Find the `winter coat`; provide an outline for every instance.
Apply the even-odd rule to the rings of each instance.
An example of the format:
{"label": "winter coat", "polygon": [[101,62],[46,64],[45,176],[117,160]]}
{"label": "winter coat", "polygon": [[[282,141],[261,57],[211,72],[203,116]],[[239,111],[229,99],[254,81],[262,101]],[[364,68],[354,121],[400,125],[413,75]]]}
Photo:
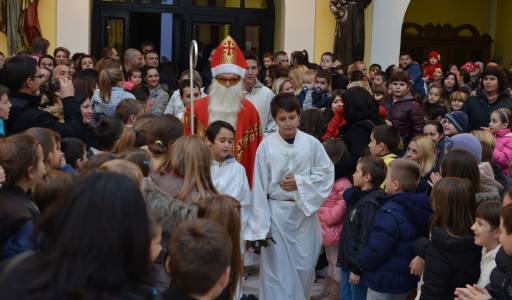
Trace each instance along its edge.
{"label": "winter coat", "polygon": [[415,248],[417,254],[425,260],[425,269],[423,275],[424,284],[421,290],[421,295],[420,300],[429,300],[454,299],[455,288],[463,287],[467,284],[473,284],[477,283],[480,273],[481,247],[474,244],[474,235],[468,235],[453,237],[443,227],[437,226],[432,229],[431,236],[431,240],[425,237],[418,240]]}
{"label": "winter coat", "polygon": [[33,248],[30,242],[34,225],[34,220],[40,215],[38,208],[31,200],[27,193],[17,186],[11,187],[1,187],[0,192],[0,258],[3,259],[12,257],[18,254]]}
{"label": "winter coat", "polygon": [[480,176],[480,185],[479,189],[475,195],[475,199],[477,203],[484,201],[501,201],[500,193],[503,189],[503,186],[499,182],[494,179],[494,175],[492,167],[490,163],[486,162],[482,162],[478,164]]}
{"label": "winter coat", "polygon": [[358,160],[367,148],[370,141],[370,136],[372,131],[375,126],[384,124],[384,121],[377,116],[375,118],[359,120],[352,123],[349,122],[340,128],[340,133],[346,145],[350,155],[346,158],[338,161],[335,165],[335,179],[345,177],[351,178],[355,170]]}
{"label": "winter coat", "polygon": [[106,117],[115,117],[117,105],[124,99],[135,99],[134,95],[126,91],[121,87],[111,87],[111,96],[109,102],[104,102],[102,98],[99,90],[96,90],[91,100],[92,104],[93,112],[93,116],[91,122],[94,126],[98,123],[101,118]]}
{"label": "winter coat", "polygon": [[331,138],[339,137],[339,130],[340,128],[345,122],[343,115],[343,107],[339,107],[328,123],[327,127],[326,132],[322,137],[322,140],[327,140]]}
{"label": "winter coat", "polygon": [[422,105],[416,101],[410,94],[393,103],[388,111],[388,118],[398,130],[403,140],[404,145],[408,145],[409,141],[416,135],[422,135],[424,123],[424,113]]}
{"label": "winter coat", "polygon": [[421,96],[419,97],[424,98],[426,94],[425,88],[425,84],[423,80],[423,73],[419,64],[415,63],[413,63],[409,65],[402,71],[408,72],[411,81],[413,82],[412,89],[413,94],[416,95]]}
{"label": "winter coat", "polygon": [[163,264],[165,258],[168,252],[168,244],[171,237],[172,233],[181,221],[197,218],[197,206],[193,205],[189,205],[169,195],[152,181],[150,178],[145,178],[145,181],[143,194],[148,210],[159,219],[162,227],[162,253],[159,257],[157,263]]}
{"label": "winter coat", "polygon": [[512,98],[504,94],[499,96],[497,100],[491,104],[488,101],[484,93],[480,93],[476,96],[470,96],[465,102],[463,107],[463,111],[468,115],[469,123],[469,131],[474,130],[480,130],[481,127],[488,127],[490,120],[490,116],[492,112],[500,108],[507,108],[512,109]]}
{"label": "winter coat", "polygon": [[327,91],[320,90],[316,88],[311,91],[310,93],[306,91],[305,99],[303,103],[303,110],[306,110],[312,108],[317,108],[319,109],[326,108],[327,104],[328,104],[331,97],[330,93]]}
{"label": "winter coat", "polygon": [[153,105],[151,109],[151,112],[158,115],[162,115],[166,109],[169,102],[170,98],[169,94],[159,85],[155,88],[150,90],[150,97],[153,101]]}
{"label": "winter coat", "polygon": [[370,232],[373,226],[375,216],[379,210],[380,206],[378,199],[386,196],[385,192],[380,189],[374,189],[363,191],[356,187],[352,187],[345,192],[344,196],[347,206],[347,213],[344,220],[343,226],[344,230],[341,235],[338,253],[338,265],[349,270],[353,273],[358,275],[362,275],[362,271],[357,263],[357,258],[367,243]]}
{"label": "winter coat", "polygon": [[502,246],[498,252],[495,259],[496,267],[492,271],[490,277],[490,284],[486,285],[486,289],[494,299],[512,299],[512,256],[507,255]]}
{"label": "winter coat", "polygon": [[512,160],[512,134],[510,128],[503,128],[505,129],[498,130],[494,132],[496,139],[496,146],[493,152],[493,158],[501,167],[505,175],[509,175],[509,164]]}
{"label": "winter coat", "polygon": [[322,232],[323,241],[323,245],[327,247],[330,246],[337,245],[339,241],[343,226],[343,221],[346,211],[346,204],[343,195],[344,191],[352,185],[347,178],[340,178],[334,182],[333,188],[317,212]]}
{"label": "winter coat", "polygon": [[57,117],[39,108],[40,101],[40,97],[30,95],[16,92],[10,93],[10,101],[12,105],[10,112],[9,117],[5,122],[5,126],[6,134],[10,135],[19,133],[33,127],[41,127],[50,129],[59,133],[62,137],[74,137],[81,138],[83,134],[83,122],[80,107],[80,103],[73,97],[67,97],[62,100],[64,113],[64,123],[60,123]]}
{"label": "winter coat", "polygon": [[423,194],[412,192],[400,193],[378,200],[383,204],[375,217],[374,224],[369,237],[368,243],[359,256],[357,261],[363,272],[364,283],[370,288],[381,293],[399,294],[408,292],[416,287],[419,277],[410,274],[409,264],[416,255],[414,248],[416,241],[421,237],[425,237],[427,233],[427,227],[432,211],[429,198]]}

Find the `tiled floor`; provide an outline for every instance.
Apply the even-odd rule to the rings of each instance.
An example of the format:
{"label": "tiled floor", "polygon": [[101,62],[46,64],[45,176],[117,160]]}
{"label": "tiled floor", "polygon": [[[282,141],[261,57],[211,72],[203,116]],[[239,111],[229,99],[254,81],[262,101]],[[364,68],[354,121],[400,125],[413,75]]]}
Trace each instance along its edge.
{"label": "tiled floor", "polygon": [[[257,297],[258,296],[259,274],[259,268],[257,267],[248,267],[246,270],[249,276],[247,280],[244,281],[243,289],[243,293],[247,295],[252,294],[256,296]],[[323,279],[319,279],[314,285],[313,287],[313,291],[312,295],[316,295],[321,293],[323,283]]]}

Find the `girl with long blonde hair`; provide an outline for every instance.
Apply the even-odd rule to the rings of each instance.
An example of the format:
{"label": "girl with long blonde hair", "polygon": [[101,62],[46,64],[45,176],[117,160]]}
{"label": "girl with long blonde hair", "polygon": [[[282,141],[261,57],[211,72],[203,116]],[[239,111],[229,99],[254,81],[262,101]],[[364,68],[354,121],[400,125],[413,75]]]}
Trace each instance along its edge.
{"label": "girl with long blonde hair", "polygon": [[194,136],[180,137],[173,145],[172,145],[157,172],[153,174],[152,178],[158,186],[168,193],[169,195],[187,203],[194,204],[210,196],[217,195],[218,193],[213,184],[210,173],[211,161],[212,159],[210,150],[206,144],[201,138]]}
{"label": "girl with long blonde hair", "polygon": [[404,158],[415,161],[419,166],[421,176],[420,181],[418,188],[418,192],[425,192],[427,195],[430,194],[430,186],[428,185],[428,181],[431,173],[434,168],[436,161],[436,149],[430,138],[427,136],[415,136],[410,142],[407,148]]}

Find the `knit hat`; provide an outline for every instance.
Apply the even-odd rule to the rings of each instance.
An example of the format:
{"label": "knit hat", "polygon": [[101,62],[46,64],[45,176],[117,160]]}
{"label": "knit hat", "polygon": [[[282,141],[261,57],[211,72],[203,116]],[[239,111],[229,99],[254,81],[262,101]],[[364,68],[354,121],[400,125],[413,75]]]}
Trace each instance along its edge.
{"label": "knit hat", "polygon": [[476,137],[471,134],[467,133],[461,133],[451,137],[451,145],[447,149],[448,151],[452,150],[459,149],[465,150],[472,154],[479,164],[482,158],[482,147],[480,141]]}
{"label": "knit hat", "polygon": [[447,113],[445,116],[455,127],[459,132],[459,133],[463,133],[468,131],[468,127],[469,123],[468,117],[466,113],[462,111],[455,111],[453,112]]}
{"label": "knit hat", "polygon": [[247,67],[247,63],[240,49],[235,41],[231,36],[227,36],[219,45],[216,50],[210,61],[211,67],[212,76],[215,77],[220,74],[232,73],[244,78]]}

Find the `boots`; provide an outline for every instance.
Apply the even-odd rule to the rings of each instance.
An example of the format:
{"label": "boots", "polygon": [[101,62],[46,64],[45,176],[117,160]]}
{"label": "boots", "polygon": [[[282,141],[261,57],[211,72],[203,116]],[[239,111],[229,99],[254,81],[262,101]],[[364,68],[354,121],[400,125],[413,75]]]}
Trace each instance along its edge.
{"label": "boots", "polygon": [[327,295],[326,295],[322,298],[319,300],[339,300],[340,298],[340,293],[339,295],[340,289],[340,283],[333,278],[329,276],[326,279],[326,285]]}

